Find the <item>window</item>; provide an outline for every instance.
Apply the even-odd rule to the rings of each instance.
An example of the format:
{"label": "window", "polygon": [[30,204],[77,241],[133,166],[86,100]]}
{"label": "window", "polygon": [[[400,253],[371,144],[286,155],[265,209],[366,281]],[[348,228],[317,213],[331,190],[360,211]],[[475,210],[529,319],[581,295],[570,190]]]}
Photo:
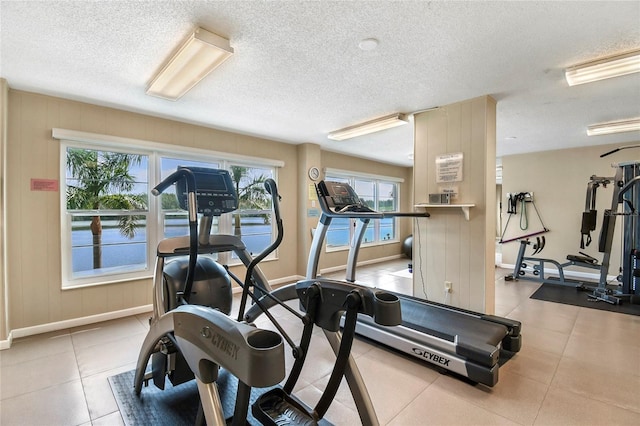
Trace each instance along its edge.
{"label": "window", "polygon": [[147,226],[149,213],[148,204],[148,156],[134,153],[66,147],[66,218],[71,250],[70,275],[75,278],[82,278],[113,273],[128,273],[148,269],[148,231]]}
{"label": "window", "polygon": [[[384,182],[378,182],[378,189],[377,206],[376,210],[383,212],[387,212],[398,211],[398,188],[396,183]],[[379,238],[384,241],[391,240],[397,240],[396,229],[396,220],[393,218],[379,219]]]}
{"label": "window", "polygon": [[[124,148],[116,144],[99,144],[65,141],[61,145],[64,187],[61,191],[62,200],[63,288],[100,284],[148,277],[152,275],[157,243],[163,239],[188,234],[187,213],[179,209],[174,185],[158,197],[150,195],[150,190],[180,166],[190,166],[229,169],[241,200],[238,211],[214,219],[211,233],[240,235],[250,253],[258,253],[272,243],[275,230],[270,196],[264,188],[264,180],[275,177],[276,167],[270,164],[259,165],[199,154],[177,153],[143,147],[139,149]],[[233,264],[241,262],[229,253],[214,255],[221,263]]]}
{"label": "window", "polygon": [[[327,247],[348,247],[351,240],[351,236],[352,220],[345,218],[333,218],[329,227],[327,230],[326,237]],[[326,176],[325,180],[331,181],[349,183],[349,179],[337,176]]]}
{"label": "window", "polygon": [[[376,177],[350,176],[346,173],[342,173],[327,171],[326,180],[350,183],[360,198],[371,208],[377,211],[389,212],[398,210],[399,203],[398,196],[399,182]],[[363,245],[372,245],[398,241],[397,230],[397,218],[392,218],[372,220],[368,225],[362,241]],[[333,219],[327,231],[327,249],[342,249],[348,247],[353,237],[355,219]]]}

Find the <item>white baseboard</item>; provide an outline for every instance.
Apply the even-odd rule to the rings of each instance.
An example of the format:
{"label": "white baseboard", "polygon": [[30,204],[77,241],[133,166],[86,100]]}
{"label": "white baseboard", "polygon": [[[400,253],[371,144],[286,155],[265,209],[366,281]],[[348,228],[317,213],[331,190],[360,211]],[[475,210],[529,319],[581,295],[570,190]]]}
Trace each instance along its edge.
{"label": "white baseboard", "polygon": [[[269,284],[272,288],[276,288],[282,285],[296,282],[300,280],[304,279],[304,277],[299,275],[290,276],[271,280],[269,280]],[[232,291],[233,294],[238,294],[242,292],[242,288],[240,286],[234,285]]]}
{"label": "white baseboard", "polygon": [[152,305],[145,305],[137,307],[110,312],[83,317],[60,321],[22,328],[15,329],[10,332],[8,340],[0,341],[0,350],[10,348],[13,339],[67,329],[125,317],[144,313],[152,311]]}
{"label": "white baseboard", "polygon": [[273,288],[277,288],[283,285],[284,285],[296,282],[304,279],[304,276],[298,275],[293,275],[295,276],[291,276],[283,278],[271,280],[269,282],[272,287]]}
{"label": "white baseboard", "polygon": [[12,333],[10,332],[7,339],[5,340],[0,340],[0,350],[2,350],[9,349],[11,346],[13,338]]}
{"label": "white baseboard", "polygon": [[[151,304],[132,308],[66,320],[11,330],[7,340],[0,340],[0,350],[10,349],[13,339],[51,332],[116,319],[148,312],[152,312],[153,307]],[[268,281],[270,285],[275,288],[281,285],[299,281],[305,278],[299,275],[293,275]],[[393,260],[401,257],[401,255],[396,255],[368,261],[359,262],[358,266],[373,264]],[[345,265],[324,269],[320,272],[325,273],[344,270],[347,266]],[[234,286],[233,293],[239,293],[243,290],[239,286]]]}
{"label": "white baseboard", "polygon": [[[10,332],[7,340],[0,340],[0,350],[9,349],[13,339],[51,332],[116,319],[153,311],[153,305],[145,305],[137,307],[83,317],[49,323],[28,327],[15,329]],[[298,275],[280,278],[270,281],[270,286],[275,287],[303,279],[303,277]],[[234,287],[233,293],[239,293],[243,290],[239,287]]]}
{"label": "white baseboard", "polygon": [[[395,260],[404,256],[402,254],[393,255],[381,258],[377,258],[372,260],[368,260],[362,261],[357,263],[357,267],[379,263],[384,262]],[[321,269],[320,275],[334,272],[339,271],[346,270],[347,264],[338,266]],[[407,263],[411,263],[411,259],[407,259]]]}

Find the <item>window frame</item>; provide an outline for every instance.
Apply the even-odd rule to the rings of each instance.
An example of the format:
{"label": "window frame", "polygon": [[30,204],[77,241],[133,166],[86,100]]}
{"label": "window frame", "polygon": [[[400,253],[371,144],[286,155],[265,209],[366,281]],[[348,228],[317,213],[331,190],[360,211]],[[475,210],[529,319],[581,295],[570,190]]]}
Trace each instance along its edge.
{"label": "window frame", "polygon": [[[231,165],[239,165],[267,169],[272,171],[272,177],[277,183],[278,169],[284,166],[284,162],[280,160],[265,159],[167,144],[60,129],[53,129],[52,135],[60,144],[60,208],[61,264],[61,288],[65,290],[138,280],[143,280],[153,277],[156,252],[158,242],[164,239],[163,216],[160,197],[151,196],[151,189],[161,181],[161,158],[173,158],[181,160],[217,163],[221,169],[230,170]],[[147,210],[141,212],[135,211],[135,215],[146,215],[146,224],[147,266],[135,271],[119,271],[97,274],[90,277],[74,277],[72,261],[72,230],[71,217],[84,211],[75,211],[69,215],[67,208],[67,191],[66,160],[68,148],[74,148],[142,155],[147,156],[147,195],[148,203]],[[231,253],[219,253],[219,262],[232,266],[241,263],[238,259],[232,258]],[[231,215],[222,215],[220,221],[232,226]],[[271,236],[276,234],[275,220],[271,220]],[[278,259],[277,251],[264,260]],[[90,209],[83,212],[92,212]],[[229,231],[234,232],[230,226]]]}
{"label": "window frame", "polygon": [[[148,278],[152,276],[153,270],[152,260],[155,255],[155,250],[150,247],[151,236],[156,234],[154,215],[153,204],[157,202],[150,192],[152,180],[149,171],[153,160],[149,154],[143,150],[115,145],[100,145],[79,141],[75,142],[64,140],[60,140],[60,204],[61,226],[61,283],[62,289],[67,289],[87,287],[98,285],[115,283]],[[79,215],[91,215],[92,210],[74,210],[70,212],[67,208],[67,168],[66,161],[68,148],[73,148],[147,156],[147,191],[148,203],[146,211],[136,211],[132,214],[146,216],[146,241],[147,246],[146,255],[147,263],[145,267],[131,271],[115,271],[111,273],[106,272],[84,277],[74,277],[73,267],[72,242],[72,217]],[[124,215],[126,211],[98,210],[101,216],[111,212],[115,215]]]}

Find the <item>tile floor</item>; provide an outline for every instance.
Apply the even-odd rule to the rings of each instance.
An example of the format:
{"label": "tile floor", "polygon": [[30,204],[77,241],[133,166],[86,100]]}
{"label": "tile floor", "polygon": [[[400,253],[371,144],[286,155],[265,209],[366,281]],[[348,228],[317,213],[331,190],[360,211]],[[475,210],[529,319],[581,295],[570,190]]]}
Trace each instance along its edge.
{"label": "tile floor", "polygon": [[[486,424],[533,425],[640,425],[640,317],[557,304],[529,299],[538,284],[527,282],[505,282],[502,277],[509,271],[496,270],[496,314],[520,320],[523,324],[523,349],[500,370],[500,380],[494,388],[470,384],[449,375],[443,375],[422,363],[366,341],[356,340],[353,352],[375,406],[381,425],[482,425]],[[108,383],[108,377],[134,368],[140,344],[146,334],[148,314],[16,340],[10,349],[0,352],[0,422],[3,426],[18,425],[119,425],[123,422]],[[331,370],[334,355],[319,331],[312,340],[312,367],[304,369],[295,393],[310,405],[316,402]],[[359,271],[358,280],[394,290],[409,291],[411,280],[396,273],[407,266],[405,260],[364,267]],[[359,422],[348,388],[343,384],[326,416],[337,425],[351,425]],[[283,312],[275,312],[289,330],[300,327]]]}

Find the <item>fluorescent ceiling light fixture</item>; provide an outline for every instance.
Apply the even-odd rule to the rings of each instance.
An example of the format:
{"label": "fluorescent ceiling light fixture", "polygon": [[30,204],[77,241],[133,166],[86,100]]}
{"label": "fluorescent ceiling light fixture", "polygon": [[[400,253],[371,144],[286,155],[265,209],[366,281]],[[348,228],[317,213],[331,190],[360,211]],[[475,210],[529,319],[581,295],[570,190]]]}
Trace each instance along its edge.
{"label": "fluorescent ceiling light fixture", "polygon": [[382,117],[355,125],[331,132],[328,136],[329,139],[340,141],[395,127],[406,124],[409,122],[407,115],[400,113],[397,113]]}
{"label": "fluorescent ceiling light fixture", "polygon": [[636,131],[640,131],[640,118],[634,118],[636,119],[625,120],[605,123],[588,126],[587,131],[587,136],[593,136],[609,134],[615,133]]}
{"label": "fluorescent ceiling light fixture", "polygon": [[229,45],[229,40],[201,28],[197,28],[151,81],[146,91],[148,95],[175,101],[181,97],[234,53],[233,48]]}
{"label": "fluorescent ceiling light fixture", "polygon": [[565,76],[569,86],[572,86],[625,75],[640,72],[640,49],[628,52],[577,65],[570,67],[565,70]]}

